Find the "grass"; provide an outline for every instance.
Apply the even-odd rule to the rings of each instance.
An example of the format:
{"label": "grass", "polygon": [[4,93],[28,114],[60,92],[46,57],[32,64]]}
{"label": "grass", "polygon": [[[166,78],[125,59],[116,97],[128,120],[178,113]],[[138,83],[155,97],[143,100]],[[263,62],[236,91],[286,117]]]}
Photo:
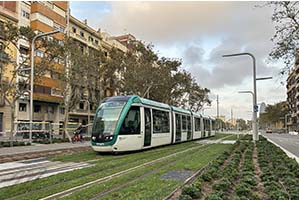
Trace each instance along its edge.
{"label": "grass", "polygon": [[[181,144],[158,148],[142,152],[135,153],[116,156],[112,155],[98,155],[96,152],[90,151],[64,156],[53,157],[53,160],[66,161],[82,161],[93,160],[94,166],[69,172],[63,173],[45,178],[31,181],[0,189],[0,199],[4,199],[16,196],[21,195],[18,199],[38,199],[64,190],[106,176],[129,168],[173,153],[184,149],[193,147],[199,145],[193,142],[188,142]],[[31,194],[25,194],[29,192]]]}
{"label": "grass", "polygon": [[[205,165],[211,160],[216,158],[220,153],[229,148],[230,145],[214,144],[215,145],[210,145],[205,148],[201,149],[192,150],[192,152],[187,152],[170,159],[159,164],[162,165],[168,163],[175,160],[180,160],[173,164],[167,165],[160,170],[158,170],[152,174],[134,182],[123,188],[114,192],[113,191],[100,199],[162,199],[182,183],[181,181],[170,179],[165,179],[161,178],[162,175],[170,171],[175,170],[188,170],[195,171],[201,168]],[[101,192],[103,188],[107,185],[110,187],[114,185],[115,186],[130,180],[134,175],[137,171],[131,173],[133,174],[128,174],[127,177],[120,177],[117,179],[109,181],[104,184],[97,185],[75,193],[62,199],[90,199],[95,195]],[[140,170],[139,174],[143,174],[151,170],[153,170],[158,167],[156,165],[155,168],[150,167]]]}

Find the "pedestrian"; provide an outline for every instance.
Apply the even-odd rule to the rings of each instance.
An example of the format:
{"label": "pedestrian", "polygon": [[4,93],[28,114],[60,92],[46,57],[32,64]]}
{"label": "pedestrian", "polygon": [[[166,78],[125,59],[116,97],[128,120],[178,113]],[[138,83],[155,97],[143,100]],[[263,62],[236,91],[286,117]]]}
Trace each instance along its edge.
{"label": "pedestrian", "polygon": [[83,139],[83,134],[82,136],[83,132],[83,127],[81,123],[79,123],[79,125],[74,132],[74,137],[73,141],[76,142],[77,141],[81,141],[82,143]]}

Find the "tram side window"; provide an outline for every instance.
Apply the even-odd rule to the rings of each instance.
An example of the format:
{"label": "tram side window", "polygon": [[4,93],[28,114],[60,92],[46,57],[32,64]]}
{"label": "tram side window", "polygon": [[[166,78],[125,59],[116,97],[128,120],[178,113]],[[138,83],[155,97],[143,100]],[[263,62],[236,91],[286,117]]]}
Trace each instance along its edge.
{"label": "tram side window", "polygon": [[201,131],[200,122],[200,118],[195,118],[195,131]]}
{"label": "tram side window", "polygon": [[129,111],[126,117],[125,118],[120,130],[119,134],[122,135],[140,134],[140,107],[134,106],[132,106]]}
{"label": "tram side window", "polygon": [[153,116],[153,133],[169,133],[170,131],[169,114],[169,112],[162,111],[158,110],[152,110]]}
{"label": "tram side window", "polygon": [[188,131],[191,131],[191,120],[190,116],[187,116],[187,127]]}
{"label": "tram side window", "polygon": [[186,131],[187,129],[187,119],[185,115],[182,115],[182,131]]}

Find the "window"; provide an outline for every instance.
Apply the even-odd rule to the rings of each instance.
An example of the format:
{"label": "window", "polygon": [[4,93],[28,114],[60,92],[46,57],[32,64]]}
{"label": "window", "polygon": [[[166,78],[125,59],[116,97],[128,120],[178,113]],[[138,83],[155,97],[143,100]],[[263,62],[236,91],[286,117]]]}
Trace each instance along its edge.
{"label": "window", "polygon": [[95,42],[98,46],[98,40],[95,40]]}
{"label": "window", "polygon": [[169,114],[169,112],[162,111],[158,110],[152,110],[153,114],[153,133],[166,133],[170,132]]}
{"label": "window", "polygon": [[41,105],[34,105],[34,112],[38,113],[41,112]]}
{"label": "window", "polygon": [[81,30],[80,32],[80,36],[83,37],[84,37],[84,34]]}
{"label": "window", "polygon": [[52,88],[43,86],[35,85],[34,86],[34,92],[42,94],[47,94],[51,95],[51,89]]}
{"label": "window", "polygon": [[27,104],[23,103],[19,103],[19,111],[22,112],[26,112],[27,106]]}
{"label": "window", "polygon": [[182,115],[182,131],[186,131],[187,129],[187,119],[185,115]]}
{"label": "window", "polygon": [[54,111],[54,107],[52,106],[48,106],[48,113],[52,113],[53,115]]}
{"label": "window", "polygon": [[108,57],[108,52],[105,51],[104,53],[105,57]]}
{"label": "window", "polygon": [[75,33],[76,33],[77,29],[74,27],[72,27],[72,32]]}
{"label": "window", "polygon": [[92,42],[95,40],[90,36],[89,37],[89,41]]}
{"label": "window", "polygon": [[44,56],[44,52],[43,52],[39,50],[36,51],[36,56],[43,58]]}
{"label": "window", "polygon": [[139,134],[140,134],[140,107],[134,106],[132,106],[129,111],[121,127],[119,134],[122,135]]}
{"label": "window", "polygon": [[195,120],[195,131],[201,131],[200,122],[200,118],[194,118]]}
{"label": "window", "polygon": [[79,107],[79,109],[84,109],[84,103],[82,102],[80,102]]}
{"label": "window", "polygon": [[191,120],[190,116],[187,116],[187,130],[190,131],[191,131]]}
{"label": "window", "polygon": [[60,114],[64,114],[63,115],[65,114],[65,108],[64,107],[60,107],[59,110]]}
{"label": "window", "polygon": [[27,19],[30,19],[30,15],[29,12],[24,11],[26,10],[21,10],[22,16],[23,17]]}
{"label": "window", "polygon": [[28,47],[27,47],[20,45],[20,53],[23,54],[28,55],[29,53],[29,51]]}

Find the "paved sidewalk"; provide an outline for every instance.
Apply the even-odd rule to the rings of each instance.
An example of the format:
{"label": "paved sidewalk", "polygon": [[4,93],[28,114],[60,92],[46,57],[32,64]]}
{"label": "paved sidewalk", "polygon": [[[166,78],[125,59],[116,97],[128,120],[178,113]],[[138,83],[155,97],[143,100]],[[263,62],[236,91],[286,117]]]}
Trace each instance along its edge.
{"label": "paved sidewalk", "polygon": [[49,151],[66,149],[70,149],[74,148],[91,146],[91,145],[90,141],[84,141],[86,142],[70,143],[63,143],[45,144],[34,144],[30,146],[24,146],[10,147],[0,148],[0,156],[13,155],[18,154],[29,153],[33,153],[45,151]]}

